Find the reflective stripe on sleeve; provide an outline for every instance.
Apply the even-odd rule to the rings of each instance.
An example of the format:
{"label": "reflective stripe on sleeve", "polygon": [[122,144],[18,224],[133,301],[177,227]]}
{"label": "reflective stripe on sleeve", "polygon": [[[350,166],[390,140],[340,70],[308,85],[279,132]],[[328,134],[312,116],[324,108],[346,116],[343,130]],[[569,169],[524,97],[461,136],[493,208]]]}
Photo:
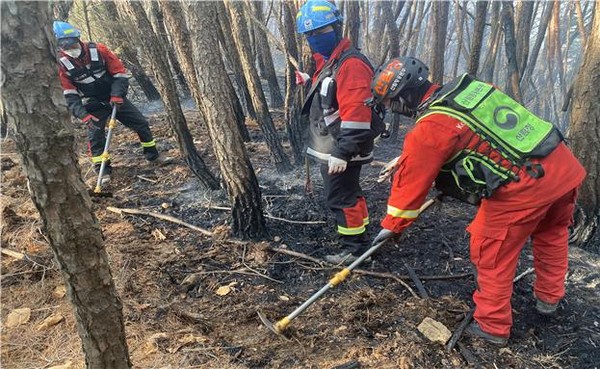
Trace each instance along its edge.
{"label": "reflective stripe on sleeve", "polygon": [[420,212],[419,209],[411,210],[399,209],[392,206],[388,205],[387,210],[387,214],[391,216],[396,217],[407,219],[412,219],[417,218]]}
{"label": "reflective stripe on sleeve", "polygon": [[367,130],[371,128],[370,126],[371,122],[348,121],[342,121],[341,126],[342,130],[343,128],[352,129]]}
{"label": "reflective stripe on sleeve", "polygon": [[117,73],[112,76],[115,78],[129,78],[130,76],[130,74],[128,73]]}
{"label": "reflective stripe on sleeve", "polygon": [[63,95],[77,94],[77,95],[79,94],[77,90],[73,89],[66,89],[63,91]]}

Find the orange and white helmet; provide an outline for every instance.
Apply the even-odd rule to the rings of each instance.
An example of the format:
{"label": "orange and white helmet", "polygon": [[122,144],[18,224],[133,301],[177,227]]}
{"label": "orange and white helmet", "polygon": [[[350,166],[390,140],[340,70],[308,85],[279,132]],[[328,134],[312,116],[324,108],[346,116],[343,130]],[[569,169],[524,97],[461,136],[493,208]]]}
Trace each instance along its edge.
{"label": "orange and white helmet", "polygon": [[379,67],[376,72],[371,85],[371,92],[373,96],[374,103],[378,104],[383,102],[386,99],[394,99],[401,91],[421,86],[426,82],[429,75],[429,69],[424,63],[417,59],[412,57],[399,57],[391,60],[386,64]]}

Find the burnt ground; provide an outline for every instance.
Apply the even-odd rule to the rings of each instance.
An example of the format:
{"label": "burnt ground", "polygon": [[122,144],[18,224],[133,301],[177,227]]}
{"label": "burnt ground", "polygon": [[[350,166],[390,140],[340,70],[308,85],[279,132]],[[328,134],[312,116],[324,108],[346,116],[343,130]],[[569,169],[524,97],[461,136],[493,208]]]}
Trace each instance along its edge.
{"label": "burnt ground", "polygon": [[[454,330],[472,305],[470,296],[475,286],[472,276],[434,280],[425,277],[470,273],[467,234],[464,230],[476,209],[449,199],[426,212],[395,244],[384,246],[363,269],[371,271],[407,275],[406,264],[422,277],[429,299],[415,298],[395,279],[353,275],[291,322],[286,338],[274,335],[260,323],[256,312],[261,309],[273,322],[287,315],[327,282],[338,268],[272,251],[271,247],[285,248],[319,258],[338,249],[332,219],[323,204],[321,179],[315,166],[311,170],[315,191],[311,199],[304,193],[304,166],[290,173],[278,174],[271,163],[257,126],[250,125],[254,140],[247,147],[260,182],[269,235],[260,241],[241,242],[228,237],[228,198],[220,191],[208,192],[201,189],[178,156],[175,141],[162,114],[150,117],[162,150],[177,159],[174,165],[155,168],[144,163],[133,134],[120,125],[111,152],[115,171],[110,187],[115,197],[94,200],[94,209],[101,222],[114,277],[123,303],[130,351],[135,368],[463,368],[474,366],[485,368],[594,368],[600,366],[600,258],[573,247],[570,253],[571,260],[567,283],[567,295],[556,318],[544,318],[535,313],[532,294],[533,272],[516,282],[513,298],[514,325],[509,346],[500,350],[465,336],[461,341],[471,364],[457,350],[447,354],[442,345],[428,341],[416,328],[428,316]],[[28,194],[13,142],[7,139],[2,146],[2,247],[32,255],[30,259],[20,260],[2,255],[2,320],[15,308],[31,308],[31,317],[25,324],[2,329],[2,365],[7,368],[46,368],[65,364],[64,368],[81,368],[84,364],[73,316],[67,298],[56,290],[63,282],[41,230],[41,222]],[[371,234],[375,234],[384,211],[389,185],[375,182],[382,163],[397,155],[401,144],[380,140],[376,150],[376,162],[364,168],[362,183],[371,213]],[[107,210],[107,206],[138,209],[166,214],[214,232],[213,238],[154,217],[116,214]],[[208,138],[194,111],[186,112],[201,154],[216,173],[217,167]],[[91,185],[95,179],[84,153],[85,132],[79,128],[82,173]],[[65,321],[47,329],[37,329],[47,316],[61,314]],[[517,274],[532,266],[531,249],[526,246]],[[274,114],[281,125],[281,115]]]}

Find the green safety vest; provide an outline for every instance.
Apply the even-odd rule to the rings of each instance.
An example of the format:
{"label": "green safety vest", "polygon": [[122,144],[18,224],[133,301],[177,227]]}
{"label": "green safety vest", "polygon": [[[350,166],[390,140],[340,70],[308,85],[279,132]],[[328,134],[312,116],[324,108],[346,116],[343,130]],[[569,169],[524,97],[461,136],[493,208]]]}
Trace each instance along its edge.
{"label": "green safety vest", "polygon": [[[540,163],[533,163],[528,159],[546,157],[564,140],[562,134],[552,123],[545,121],[529,111],[510,97],[491,85],[464,74],[442,88],[423,114],[419,118],[417,122],[432,114],[441,113],[452,117],[464,123],[480,138],[501,154],[504,160],[493,161],[487,154],[464,148],[444,164],[436,180],[436,187],[449,195],[473,204],[478,204],[482,198],[490,197],[495,189],[511,181],[519,181],[518,174],[523,166],[527,174],[535,178],[541,178],[545,173]],[[510,169],[501,163],[510,163]]]}

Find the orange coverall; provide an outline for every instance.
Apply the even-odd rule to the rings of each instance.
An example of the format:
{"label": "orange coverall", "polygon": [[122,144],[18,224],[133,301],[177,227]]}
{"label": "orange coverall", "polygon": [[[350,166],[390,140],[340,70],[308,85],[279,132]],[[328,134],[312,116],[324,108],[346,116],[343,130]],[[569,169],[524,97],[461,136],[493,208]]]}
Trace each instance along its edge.
{"label": "orange coverall", "polygon": [[[533,293],[541,300],[548,303],[557,303],[564,295],[564,280],[568,265],[568,227],[571,223],[577,189],[585,177],[585,170],[563,142],[553,152],[544,158],[531,160],[542,164],[546,175],[536,180],[521,170],[519,182],[511,182],[497,189],[491,197],[482,201],[476,216],[467,229],[471,234],[470,247],[470,258],[476,269],[477,288],[473,296],[476,306],[474,318],[485,332],[497,336],[508,337],[512,326],[511,299],[514,277],[520,252],[528,238],[532,237],[536,280]],[[474,147],[474,133],[463,123],[442,113],[429,115],[422,120],[407,134],[398,168],[393,178],[387,213],[381,224],[384,228],[399,234],[413,222],[443,164],[465,147]],[[424,97],[424,102],[440,85],[433,85]],[[486,143],[475,148],[483,154],[488,148]],[[496,151],[491,157],[499,155]]]}

